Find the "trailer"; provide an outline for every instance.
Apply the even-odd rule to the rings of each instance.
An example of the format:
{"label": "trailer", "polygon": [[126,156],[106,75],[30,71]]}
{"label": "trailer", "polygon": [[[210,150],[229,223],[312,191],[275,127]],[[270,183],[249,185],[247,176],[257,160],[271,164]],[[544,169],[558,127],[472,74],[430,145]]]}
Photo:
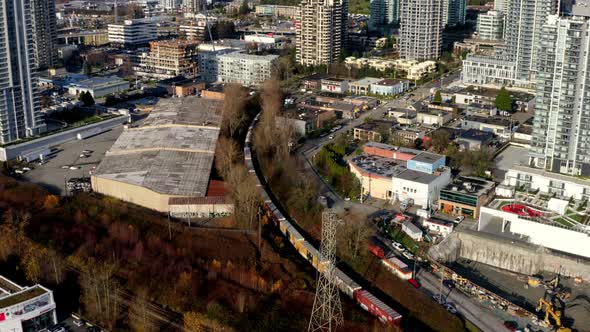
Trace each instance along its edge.
{"label": "trailer", "polygon": [[403,263],[402,261],[395,257],[390,257],[392,258],[383,259],[382,261],[385,266],[399,277],[402,279],[407,280],[411,278],[412,276],[412,271],[408,268],[407,264]]}
{"label": "trailer", "polygon": [[107,131],[111,129],[105,128],[97,127],[92,129],[91,129],[77,134],[77,138],[78,140],[82,140],[90,137],[98,135]]}

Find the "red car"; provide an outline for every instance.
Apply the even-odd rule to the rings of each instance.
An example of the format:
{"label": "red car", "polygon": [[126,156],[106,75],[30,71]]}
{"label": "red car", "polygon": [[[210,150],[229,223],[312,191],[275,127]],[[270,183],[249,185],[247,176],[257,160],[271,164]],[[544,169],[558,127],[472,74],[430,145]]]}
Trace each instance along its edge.
{"label": "red car", "polygon": [[408,280],[408,281],[413,287],[417,289],[421,287],[421,284],[416,280],[412,278],[411,278],[409,279]]}

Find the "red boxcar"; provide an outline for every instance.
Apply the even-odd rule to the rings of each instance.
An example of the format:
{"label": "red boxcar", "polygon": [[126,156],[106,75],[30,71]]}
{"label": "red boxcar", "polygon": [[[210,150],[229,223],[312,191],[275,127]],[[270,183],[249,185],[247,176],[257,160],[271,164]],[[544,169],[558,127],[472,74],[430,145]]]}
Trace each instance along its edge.
{"label": "red boxcar", "polygon": [[398,325],[402,317],[402,315],[397,312],[387,305],[378,299],[372,294],[365,290],[359,290],[354,293],[355,298],[362,308],[366,310],[370,313],[375,316],[382,322],[389,325]]}

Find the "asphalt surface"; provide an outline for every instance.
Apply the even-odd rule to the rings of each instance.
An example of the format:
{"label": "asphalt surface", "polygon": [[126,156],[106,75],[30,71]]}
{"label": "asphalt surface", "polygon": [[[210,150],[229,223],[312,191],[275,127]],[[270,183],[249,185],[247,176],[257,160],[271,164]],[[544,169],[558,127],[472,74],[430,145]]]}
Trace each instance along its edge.
{"label": "asphalt surface", "polygon": [[[54,194],[61,195],[65,195],[65,184],[68,179],[86,176],[89,176],[89,172],[100,163],[106,152],[112,146],[123,130],[123,126],[118,126],[104,133],[82,140],[75,140],[67,142],[58,146],[58,152],[43,165],[32,164],[35,168],[22,175],[22,179],[31,182],[38,184]],[[88,158],[80,157],[83,150],[92,150]],[[73,166],[79,169],[64,169],[65,166]]]}

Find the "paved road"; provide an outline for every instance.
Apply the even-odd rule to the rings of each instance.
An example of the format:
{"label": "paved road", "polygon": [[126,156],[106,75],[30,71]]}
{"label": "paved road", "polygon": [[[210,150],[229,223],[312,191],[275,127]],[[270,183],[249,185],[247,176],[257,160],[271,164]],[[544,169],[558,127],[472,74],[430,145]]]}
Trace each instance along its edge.
{"label": "paved road", "polygon": [[[443,285],[443,298],[445,298],[447,302],[454,304],[460,314],[483,331],[488,331],[493,332],[506,330],[505,329],[502,318],[496,316],[488,309],[484,307],[479,303],[456,289],[450,290]],[[417,273],[417,279],[422,285],[421,290],[431,296],[439,293],[440,289],[440,278],[429,272],[422,270]]]}

